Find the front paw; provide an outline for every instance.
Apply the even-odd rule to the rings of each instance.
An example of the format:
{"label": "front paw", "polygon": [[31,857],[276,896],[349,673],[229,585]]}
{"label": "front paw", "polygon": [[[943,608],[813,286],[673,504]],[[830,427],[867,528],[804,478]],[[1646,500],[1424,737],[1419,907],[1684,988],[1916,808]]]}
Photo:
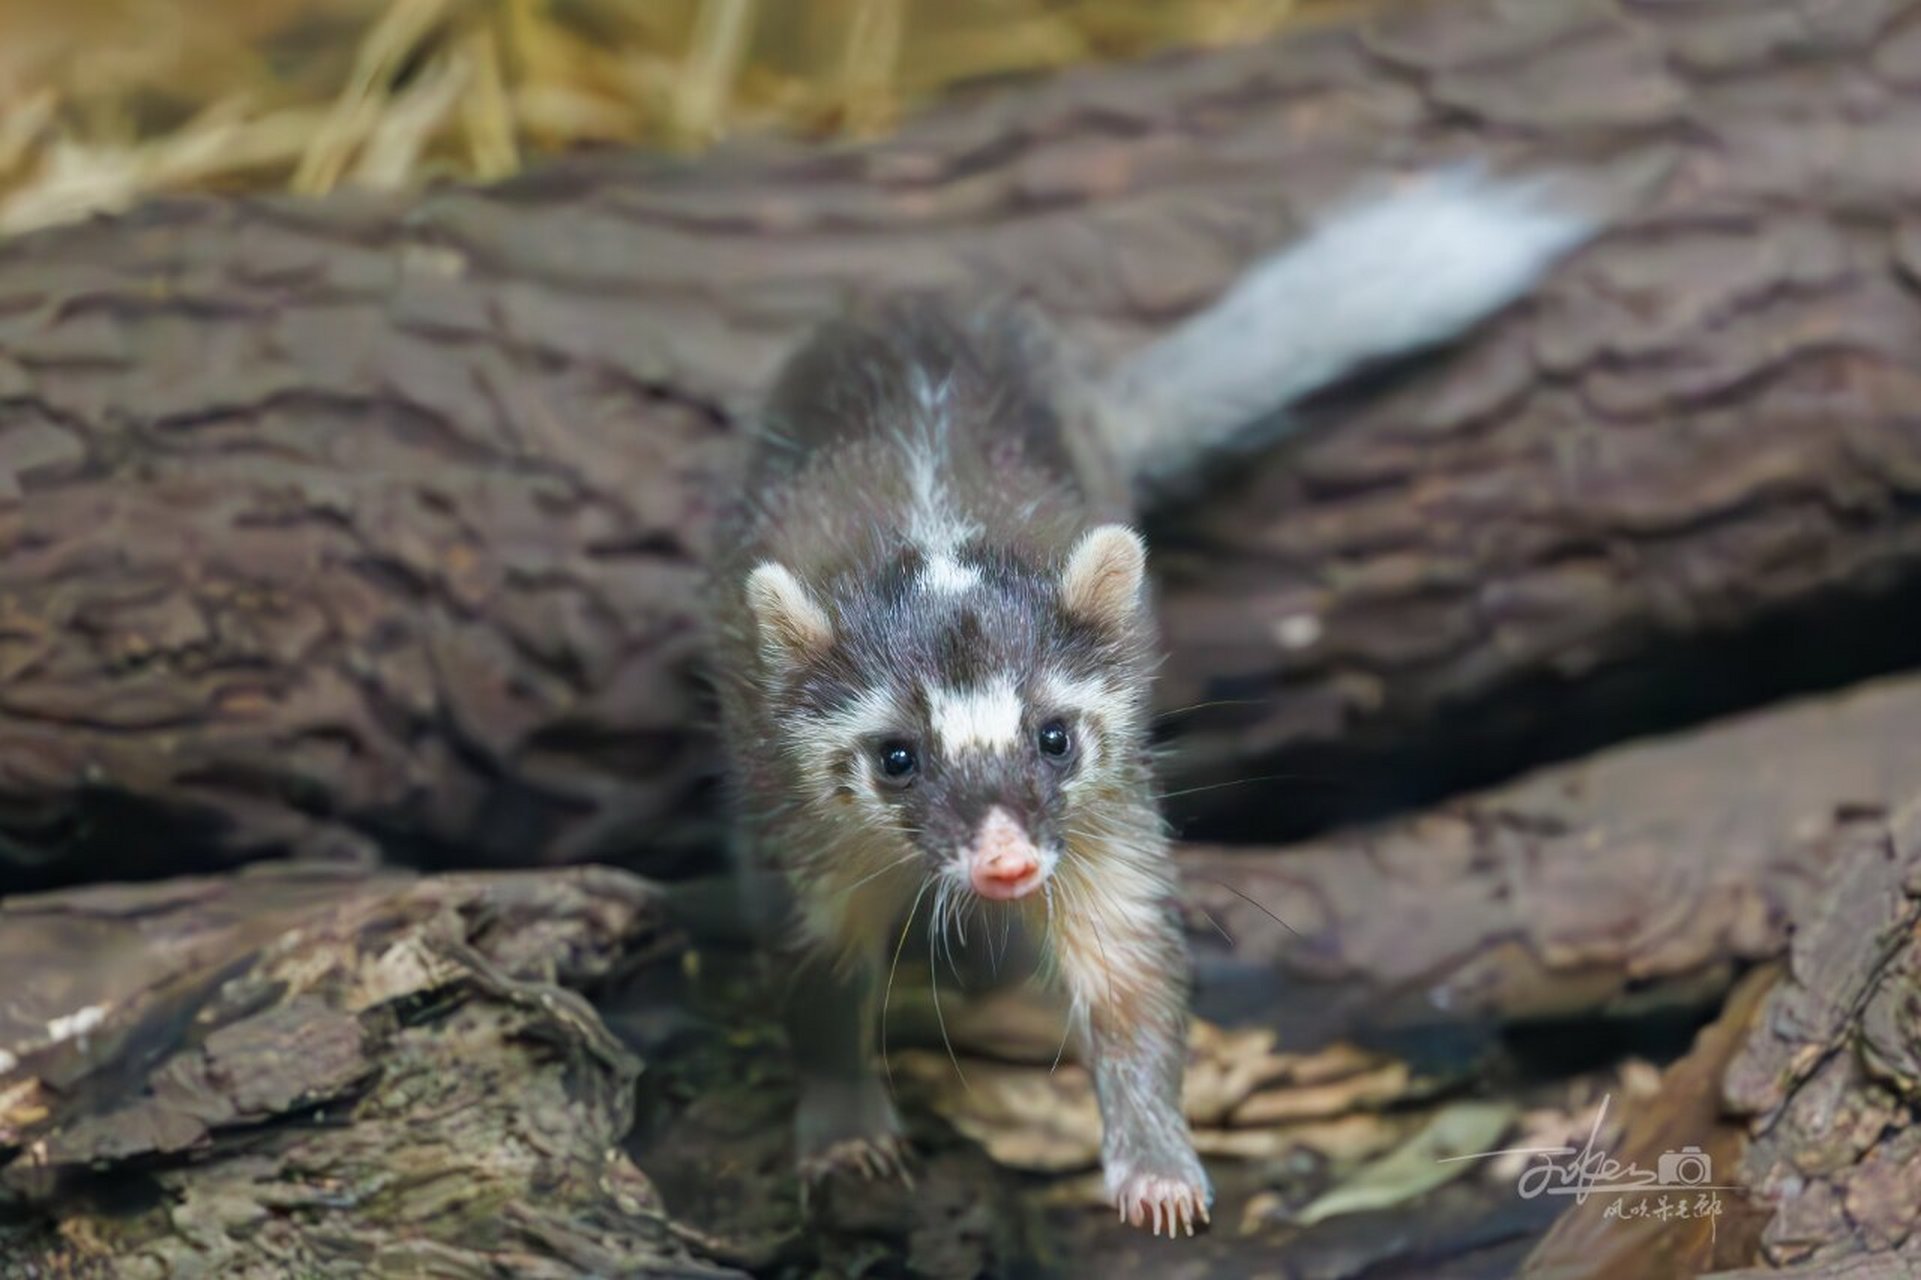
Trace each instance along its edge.
{"label": "front paw", "polygon": [[905,1139],[897,1134],[846,1137],[814,1150],[799,1152],[797,1169],[804,1186],[813,1186],[840,1172],[855,1174],[868,1179],[898,1179],[911,1188],[914,1182],[907,1163],[909,1150]]}
{"label": "front paw", "polygon": [[912,1186],[912,1179],[907,1166],[909,1148],[890,1100],[876,1080],[816,1083],[804,1088],[796,1115],[796,1166],[805,1189],[843,1172],[871,1179],[898,1179]]}
{"label": "front paw", "polygon": [[1122,1220],[1136,1227],[1149,1227],[1157,1237],[1164,1227],[1170,1239],[1182,1228],[1189,1237],[1195,1233],[1195,1222],[1209,1223],[1212,1189],[1197,1160],[1191,1156],[1175,1164],[1175,1172],[1158,1172],[1146,1169],[1110,1168],[1107,1179],[1110,1195]]}

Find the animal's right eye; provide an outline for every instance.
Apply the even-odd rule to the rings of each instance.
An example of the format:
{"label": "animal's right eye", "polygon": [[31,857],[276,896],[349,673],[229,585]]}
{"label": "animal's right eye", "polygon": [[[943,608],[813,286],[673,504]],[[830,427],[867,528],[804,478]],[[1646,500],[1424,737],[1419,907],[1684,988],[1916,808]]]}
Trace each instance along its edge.
{"label": "animal's right eye", "polygon": [[883,780],[894,786],[904,786],[909,784],[917,772],[919,764],[917,751],[911,742],[896,740],[883,743],[879,748],[877,760]]}

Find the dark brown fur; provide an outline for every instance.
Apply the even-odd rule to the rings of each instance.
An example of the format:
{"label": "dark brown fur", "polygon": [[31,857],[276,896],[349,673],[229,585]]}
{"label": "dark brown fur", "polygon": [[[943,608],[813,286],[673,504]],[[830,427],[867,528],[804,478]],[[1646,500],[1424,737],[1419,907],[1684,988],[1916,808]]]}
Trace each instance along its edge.
{"label": "dark brown fur", "polygon": [[[897,1125],[871,1063],[871,1007],[876,978],[932,881],[941,915],[958,908],[943,867],[993,806],[1013,814],[1038,843],[1064,851],[1045,901],[990,906],[1032,929],[1045,905],[1051,954],[1104,1106],[1108,1179],[1125,1212],[1167,1219],[1204,1211],[1206,1185],[1177,1106],[1184,1047],[1185,949],[1167,914],[1173,886],[1146,756],[1146,713],[1156,637],[1143,601],[1113,619],[1078,616],[1063,606],[1062,571],[1089,530],[1130,517],[1125,480],[1102,445],[1101,428],[1034,324],[1000,310],[958,311],[919,297],[827,326],[787,366],[772,397],[744,500],[716,573],[717,662],[744,858],[776,869],[787,887],[791,945],[818,967],[807,997],[857,1008],[840,1046],[803,1036],[802,1162],[811,1175],[837,1163],[891,1161],[898,1153]],[[901,736],[917,740],[929,734],[928,688],[975,688],[994,678],[1014,680],[1031,720],[1071,724],[1079,751],[1057,762],[1029,752],[959,753],[937,761],[897,794],[877,785],[870,747],[811,750],[793,726],[837,722],[883,685]],[[831,621],[831,637],[803,653],[772,652],[743,583],[764,563],[781,564]],[[949,594],[928,589],[927,475],[937,476],[941,509],[965,530],[938,554],[976,586]],[[1117,691],[1099,705],[1053,710],[1047,690],[1074,680]]]}

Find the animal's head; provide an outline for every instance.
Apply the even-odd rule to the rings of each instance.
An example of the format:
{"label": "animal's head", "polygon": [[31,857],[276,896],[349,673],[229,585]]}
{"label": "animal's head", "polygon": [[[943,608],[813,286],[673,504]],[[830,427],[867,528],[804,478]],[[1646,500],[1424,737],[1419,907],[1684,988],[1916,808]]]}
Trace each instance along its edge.
{"label": "animal's head", "polygon": [[1034,893],[1139,791],[1143,776],[1152,633],[1144,595],[1144,547],[1137,533],[1119,524],[1086,532],[1061,563],[1036,564],[979,539],[936,553],[910,547],[872,579],[806,584],[779,563],[762,563],[745,583],[760,649],[762,679],[781,727],[779,744],[803,781],[806,802],[877,838],[848,840],[846,856],[881,865],[845,868],[863,876],[900,861],[992,901],[1012,901]]}

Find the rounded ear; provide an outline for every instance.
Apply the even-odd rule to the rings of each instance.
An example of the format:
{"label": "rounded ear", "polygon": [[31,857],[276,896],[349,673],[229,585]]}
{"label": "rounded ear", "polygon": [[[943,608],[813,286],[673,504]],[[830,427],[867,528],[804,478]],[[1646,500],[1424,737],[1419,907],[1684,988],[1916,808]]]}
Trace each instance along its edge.
{"label": "rounded ear", "polygon": [[1070,555],[1061,582],[1062,607],[1069,616],[1106,628],[1118,627],[1132,618],[1141,604],[1145,572],[1145,546],[1139,535],[1126,525],[1110,524],[1097,527],[1083,536]]}
{"label": "rounded ear", "polygon": [[754,618],[763,657],[774,667],[785,668],[824,651],[834,640],[831,620],[799,580],[787,568],[773,561],[757,566],[746,579],[746,596]]}

